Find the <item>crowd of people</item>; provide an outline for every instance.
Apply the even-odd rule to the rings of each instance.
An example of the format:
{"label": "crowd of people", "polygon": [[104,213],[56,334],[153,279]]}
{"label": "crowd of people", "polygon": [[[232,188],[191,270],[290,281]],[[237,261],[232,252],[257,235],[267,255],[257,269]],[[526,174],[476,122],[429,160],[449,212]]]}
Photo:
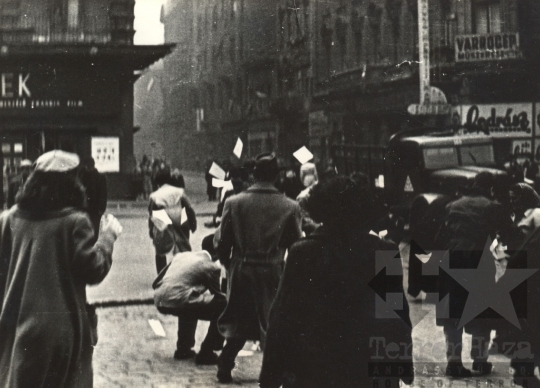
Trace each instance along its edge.
{"label": "crowd of people", "polygon": [[[232,383],[235,358],[248,340],[258,342],[264,353],[260,379],[260,387],[336,387],[381,386],[398,387],[399,380],[412,381],[412,359],[403,363],[409,370],[402,376],[371,377],[368,366],[373,356],[372,339],[376,337],[412,346],[411,323],[408,317],[408,305],[402,288],[404,320],[375,316],[375,293],[368,284],[375,274],[375,256],[377,251],[398,249],[390,238],[381,239],[372,232],[385,223],[384,210],[372,194],[365,175],[358,173],[351,178],[338,175],[332,168],[319,175],[314,163],[305,163],[296,170],[280,169],[273,154],[262,154],[252,161],[227,169],[229,186],[213,193],[208,190],[209,200],[219,199],[214,225],[217,229],[203,240],[203,253],[191,251],[190,245],[182,243],[197,226],[188,215],[183,221],[179,211],[191,206],[184,190],[167,181],[150,197],[149,217],[151,234],[157,255],[163,245],[169,257],[167,267],[161,271],[154,285],[158,310],[178,316],[178,341],[174,357],[178,359],[194,358],[198,365],[217,364],[217,378],[220,383]],[[196,320],[210,320],[208,333],[197,356],[193,351]],[[162,226],[158,211],[164,211],[172,221],[168,226]],[[220,282],[217,267],[223,268]],[[397,238],[398,233],[387,233]]]}
{"label": "crowd of people", "polygon": [[172,168],[165,158],[156,158],[150,159],[147,155],[143,155],[140,163],[135,163],[135,167],[132,176],[132,184],[133,182],[132,193],[135,199],[139,199],[148,200],[150,194],[158,189],[158,184],[156,181],[156,177],[161,173],[165,172],[171,175],[175,180],[175,184],[183,188],[185,185],[183,176],[178,168]]}
{"label": "crowd of people", "polygon": [[[163,163],[141,163],[141,168],[157,168],[149,183],[148,232],[155,249],[156,279],[153,284],[156,308],[162,313],[178,316],[178,335],[174,359],[182,360],[194,358],[197,365],[217,365],[217,380],[221,383],[232,383],[235,359],[248,340],[258,341],[263,352],[259,384],[262,388],[400,387],[400,381],[410,384],[414,380],[412,328],[400,257],[394,255],[403,237],[403,220],[392,216],[372,192],[367,175],[357,172],[348,177],[329,169],[319,174],[315,165],[308,162],[295,169],[280,169],[274,154],[261,154],[254,160],[228,170],[229,185],[221,191],[214,224],[215,232],[206,236],[200,248],[191,246],[190,237],[198,228],[196,215],[181,178]],[[122,229],[115,217],[103,215],[103,180],[90,159],[81,162],[76,154],[55,150],[42,155],[30,168],[15,197],[15,204],[0,216],[0,387],[92,387],[92,350],[97,340],[95,310],[86,303],[85,285],[102,282],[110,269],[113,246]],[[448,297],[437,301],[437,324],[442,326],[446,341],[447,375],[455,379],[491,374],[493,366],[488,360],[490,349],[509,343],[524,344],[510,354],[515,384],[529,387],[540,386],[534,374],[540,342],[536,329],[540,323],[540,312],[533,302],[539,298],[539,272],[532,273],[527,284],[516,284],[512,296],[520,330],[500,317],[502,310],[480,312],[461,325],[468,294],[451,276],[425,276],[420,258],[438,250],[449,252],[444,257],[432,256],[444,270],[483,268],[474,280],[491,291],[510,280],[513,269],[540,268],[540,196],[526,182],[497,182],[494,175],[484,171],[476,176],[473,187],[456,198],[440,195],[429,201],[422,195],[413,202],[410,221],[409,294],[434,293]],[[394,281],[384,287],[397,302],[395,309],[379,303],[374,278],[381,269],[381,256],[387,257],[387,273]],[[463,331],[472,334],[472,372],[462,364]],[[198,355],[193,350],[198,319],[211,321]],[[382,373],[394,365],[399,365],[399,373]]]}

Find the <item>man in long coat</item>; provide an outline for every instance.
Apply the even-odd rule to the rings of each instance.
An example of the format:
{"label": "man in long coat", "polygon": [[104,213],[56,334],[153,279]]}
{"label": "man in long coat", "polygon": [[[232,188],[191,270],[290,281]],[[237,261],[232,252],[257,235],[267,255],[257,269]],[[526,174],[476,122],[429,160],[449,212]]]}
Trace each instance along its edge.
{"label": "man in long coat", "polygon": [[[446,244],[449,251],[449,264],[451,269],[476,268],[480,265],[480,260],[486,260],[486,256],[482,255],[488,237],[494,238],[498,234],[503,237],[508,236],[511,225],[511,219],[501,204],[493,201],[494,177],[490,172],[482,172],[476,176],[474,185],[470,194],[446,205],[446,214],[445,235],[442,239]],[[454,377],[468,377],[472,375],[471,371],[463,367],[461,355],[463,330],[472,335],[471,357],[473,361],[473,370],[478,371],[482,374],[490,374],[493,365],[487,361],[488,356],[487,349],[490,339],[490,333],[493,328],[488,326],[480,319],[476,319],[468,323],[463,327],[458,326],[469,294],[452,277],[445,275],[439,277],[439,296],[449,294],[448,305],[440,304],[436,308],[443,310],[447,309],[449,316],[437,319],[437,325],[443,326],[447,348],[447,364],[446,375]],[[486,283],[495,282],[495,266],[493,262],[492,271],[480,272],[478,280]],[[480,314],[479,318],[492,317]]]}
{"label": "man in long coat", "polygon": [[227,340],[218,363],[218,380],[223,383],[232,381],[231,373],[237,354],[243,347],[247,339],[260,339],[263,349],[271,304],[275,297],[283,268],[285,251],[301,236],[301,213],[299,205],[278,191],[273,184],[279,172],[277,162],[272,154],[262,154],[257,157],[254,173],[256,183],[247,190],[228,199],[225,203],[221,225],[215,236],[214,243],[220,261],[227,269],[228,286],[227,293],[227,306],[218,323],[221,332]]}

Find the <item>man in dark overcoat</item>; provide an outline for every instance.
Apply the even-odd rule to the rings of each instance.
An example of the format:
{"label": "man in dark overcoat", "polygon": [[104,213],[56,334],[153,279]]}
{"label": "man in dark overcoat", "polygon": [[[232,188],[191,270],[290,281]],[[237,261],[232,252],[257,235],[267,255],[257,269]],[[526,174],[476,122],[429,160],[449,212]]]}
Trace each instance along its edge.
{"label": "man in dark overcoat", "polygon": [[278,191],[273,183],[276,179],[279,171],[274,154],[262,154],[257,157],[254,173],[256,183],[243,192],[231,197],[225,202],[221,224],[215,235],[214,243],[220,261],[227,269],[228,286],[227,293],[227,307],[218,322],[220,331],[227,340],[218,363],[218,380],[223,383],[232,381],[231,372],[234,366],[234,360],[248,339],[260,339],[263,349],[264,346],[270,308],[276,294],[284,263],[285,251],[301,237],[301,211],[298,204]]}
{"label": "man in dark overcoat", "polygon": [[[491,260],[490,255],[483,255],[484,248],[489,237],[495,238],[497,234],[507,236],[511,226],[511,219],[501,204],[493,200],[494,176],[488,172],[481,172],[476,177],[471,193],[453,202],[449,203],[446,207],[445,236],[441,239],[446,242],[449,253],[449,269],[476,269],[480,264],[480,260]],[[441,315],[442,310],[449,312],[447,317],[437,319],[437,325],[443,326],[446,342],[447,367],[446,374],[453,377],[472,377],[471,371],[463,367],[461,355],[463,330],[472,335],[471,357],[473,361],[472,369],[486,375],[492,371],[492,365],[487,360],[488,356],[487,349],[490,339],[490,332],[493,327],[487,326],[484,319],[475,319],[461,327],[460,322],[469,293],[453,278],[444,273],[439,278],[439,297],[449,296],[446,303],[438,303],[437,308],[437,317]],[[493,259],[492,271],[482,272],[477,280],[488,286],[487,282],[495,282],[495,264]],[[480,314],[480,318],[491,317]]]}

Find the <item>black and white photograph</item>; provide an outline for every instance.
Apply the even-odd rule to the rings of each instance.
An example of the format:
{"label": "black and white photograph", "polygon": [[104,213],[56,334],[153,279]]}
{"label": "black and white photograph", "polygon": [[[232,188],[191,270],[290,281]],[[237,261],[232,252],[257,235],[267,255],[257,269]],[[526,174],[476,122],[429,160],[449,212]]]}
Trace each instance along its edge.
{"label": "black and white photograph", "polygon": [[0,239],[0,388],[407,388],[540,387],[540,0],[0,0]]}

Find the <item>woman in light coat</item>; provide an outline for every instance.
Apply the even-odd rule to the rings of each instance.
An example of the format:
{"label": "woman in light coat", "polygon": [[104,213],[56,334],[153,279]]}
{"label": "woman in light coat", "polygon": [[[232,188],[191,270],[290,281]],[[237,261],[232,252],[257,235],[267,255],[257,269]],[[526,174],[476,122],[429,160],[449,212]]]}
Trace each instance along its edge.
{"label": "woman in light coat", "polygon": [[93,347],[97,340],[96,333],[97,318],[92,307],[86,304],[86,285],[100,283],[111,268],[113,244],[122,229],[116,218],[109,216],[103,219],[97,242],[93,243],[94,230],[87,214],[83,212],[84,194],[76,178],[76,169],[79,163],[77,155],[59,151],[52,151],[43,155],[37,160],[35,169],[17,197],[17,205],[0,215],[0,386],[8,388],[47,387],[55,388],[70,387],[83,388],[92,386],[92,359]]}

